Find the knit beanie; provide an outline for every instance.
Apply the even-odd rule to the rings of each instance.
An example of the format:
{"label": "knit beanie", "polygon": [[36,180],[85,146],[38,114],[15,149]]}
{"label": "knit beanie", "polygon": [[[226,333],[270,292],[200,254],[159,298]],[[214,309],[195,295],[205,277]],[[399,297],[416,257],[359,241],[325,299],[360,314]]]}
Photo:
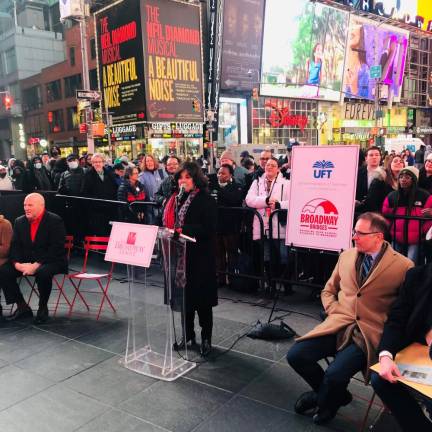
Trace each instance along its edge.
{"label": "knit beanie", "polygon": [[234,161],[234,158],[232,152],[228,150],[223,151],[220,157],[220,160],[224,159],[228,159],[232,161]]}
{"label": "knit beanie", "polygon": [[417,182],[419,178],[419,171],[416,167],[412,166],[408,166],[406,167],[405,167],[400,171],[399,176],[399,178],[402,173],[407,173]]}

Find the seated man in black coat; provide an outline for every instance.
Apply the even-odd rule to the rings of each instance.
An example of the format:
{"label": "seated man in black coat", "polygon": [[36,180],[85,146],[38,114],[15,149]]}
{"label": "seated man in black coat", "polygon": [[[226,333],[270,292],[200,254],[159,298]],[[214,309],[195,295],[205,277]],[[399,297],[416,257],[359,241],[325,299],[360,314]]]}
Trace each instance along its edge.
{"label": "seated man in black coat", "polygon": [[393,305],[385,325],[381,341],[378,348],[380,365],[380,374],[373,373],[371,380],[373,388],[383,402],[390,410],[404,432],[410,431],[423,432],[432,431],[432,423],[427,419],[415,398],[405,386],[398,382],[396,378],[401,376],[399,369],[393,359],[397,353],[415,341],[429,346],[431,359],[432,357],[432,264],[411,268],[407,273],[405,281],[397,299]]}
{"label": "seated man in black coat", "polygon": [[52,287],[52,279],[55,274],[66,273],[68,268],[65,250],[65,229],[62,219],[58,216],[45,210],[45,202],[43,196],[37,193],[28,194],[24,201],[24,209],[25,215],[17,218],[14,225],[13,234],[10,250],[9,261],[0,267],[0,287],[3,289],[7,304],[17,303],[16,311],[9,317],[9,320],[32,317],[33,315],[31,308],[26,304],[17,282],[17,278],[21,276],[34,276],[38,287],[39,295],[39,307],[35,320],[36,324],[45,323],[48,317],[48,310],[47,306]]}

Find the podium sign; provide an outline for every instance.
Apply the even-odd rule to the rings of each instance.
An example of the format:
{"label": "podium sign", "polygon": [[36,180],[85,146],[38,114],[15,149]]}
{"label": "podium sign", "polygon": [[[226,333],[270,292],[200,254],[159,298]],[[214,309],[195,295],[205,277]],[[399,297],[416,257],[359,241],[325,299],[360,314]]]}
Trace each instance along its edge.
{"label": "podium sign", "polygon": [[148,268],[150,265],[155,244],[158,232],[158,226],[136,224],[119,222],[113,222],[109,241],[105,257],[106,261]]}
{"label": "podium sign", "polygon": [[347,146],[297,146],[293,148],[291,164],[290,197],[289,201],[286,237],[286,244],[301,247],[337,251],[351,247],[357,175],[359,146]]}

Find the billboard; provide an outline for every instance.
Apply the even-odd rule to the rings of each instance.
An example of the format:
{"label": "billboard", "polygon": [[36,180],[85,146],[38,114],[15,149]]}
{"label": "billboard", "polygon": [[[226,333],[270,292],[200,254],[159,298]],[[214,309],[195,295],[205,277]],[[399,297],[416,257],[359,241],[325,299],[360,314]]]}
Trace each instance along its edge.
{"label": "billboard", "polygon": [[[387,85],[387,93],[381,94],[382,98],[387,98],[390,91],[394,101],[399,101],[403,79],[409,34],[409,32],[393,27],[385,25],[377,26],[375,22],[351,14],[349,26],[343,83],[343,90],[345,97],[352,97],[373,100],[375,96],[375,87],[377,80]],[[371,78],[372,67],[379,67],[381,77],[376,79]]]}
{"label": "billboard", "polygon": [[257,87],[260,80],[260,69],[264,6],[264,0],[225,0],[224,5],[221,80],[221,89],[251,90],[253,87]]}
{"label": "billboard", "polygon": [[342,82],[346,38],[348,29],[348,13],[343,11],[306,0],[291,2],[284,0],[266,0],[261,72],[261,95],[338,101],[340,97]]}
{"label": "billboard", "polygon": [[342,146],[294,146],[292,152],[289,208],[286,230],[286,244],[295,246],[325,250],[339,251],[350,248],[352,243],[352,227],[354,215],[359,146]]}
{"label": "billboard", "polygon": [[95,13],[99,78],[99,84],[102,91],[104,107],[113,117],[113,123],[127,123],[145,120],[144,70],[143,66],[140,13],[139,4],[133,0],[124,0],[124,1]]}
{"label": "billboard", "polygon": [[176,121],[203,122],[203,82],[200,10],[199,6],[164,0],[141,0],[142,33],[145,79],[145,84],[147,107],[147,120],[152,121]]}

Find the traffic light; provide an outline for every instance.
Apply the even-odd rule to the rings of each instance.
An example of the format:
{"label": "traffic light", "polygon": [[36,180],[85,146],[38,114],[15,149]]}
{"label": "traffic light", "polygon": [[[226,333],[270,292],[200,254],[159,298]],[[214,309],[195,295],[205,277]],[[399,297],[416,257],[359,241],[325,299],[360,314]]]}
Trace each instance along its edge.
{"label": "traffic light", "polygon": [[11,96],[8,93],[4,98],[4,106],[7,111],[11,110],[12,100]]}
{"label": "traffic light", "polygon": [[252,99],[256,101],[260,98],[259,97],[258,88],[253,88],[252,93]]}
{"label": "traffic light", "polygon": [[192,111],[195,112],[200,112],[200,103],[198,99],[193,99],[192,102]]}

